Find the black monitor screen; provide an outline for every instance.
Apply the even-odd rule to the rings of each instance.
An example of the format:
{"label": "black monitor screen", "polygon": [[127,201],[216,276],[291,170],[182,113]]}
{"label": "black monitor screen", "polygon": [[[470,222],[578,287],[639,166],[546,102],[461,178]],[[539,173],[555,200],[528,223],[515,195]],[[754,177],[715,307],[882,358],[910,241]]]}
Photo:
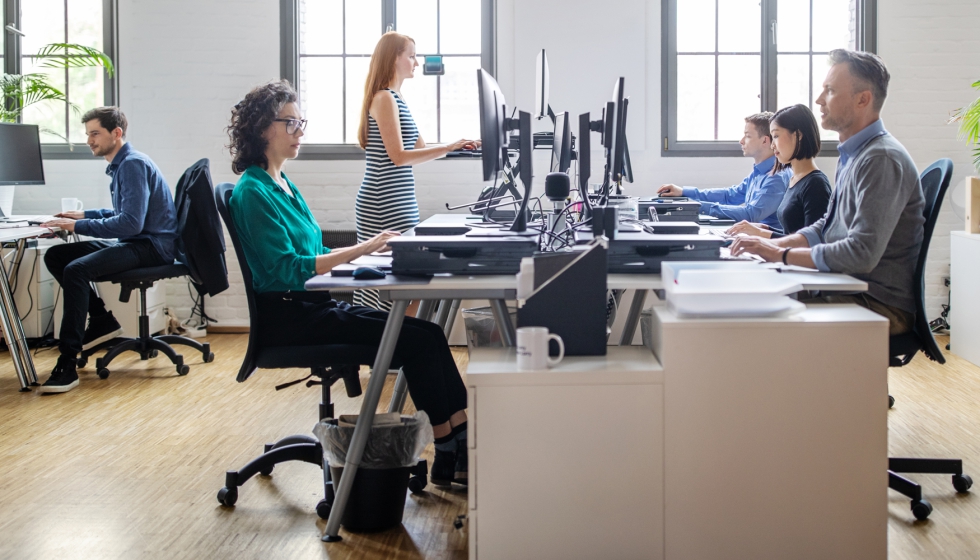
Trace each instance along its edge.
{"label": "black monitor screen", "polygon": [[553,148],[551,166],[551,172],[558,172],[567,173],[571,162],[571,130],[569,124],[569,112],[562,112],[557,115],[554,131]]}
{"label": "black monitor screen", "polygon": [[6,123],[0,123],[0,185],[44,184],[44,178],[38,125],[33,125]]}

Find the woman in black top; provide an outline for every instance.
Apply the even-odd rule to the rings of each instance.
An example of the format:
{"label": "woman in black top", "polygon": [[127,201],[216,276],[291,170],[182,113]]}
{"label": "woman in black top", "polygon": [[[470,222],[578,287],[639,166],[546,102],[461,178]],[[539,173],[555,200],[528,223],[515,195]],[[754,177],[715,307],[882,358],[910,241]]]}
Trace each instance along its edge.
{"label": "woman in black top", "polygon": [[770,238],[776,238],[791,234],[817,221],[826,213],[831,193],[830,183],[826,175],[816,167],[814,159],[819,152],[821,145],[819,129],[811,109],[801,104],[780,109],[770,120],[770,131],[772,135],[774,154],[778,160],[771,173],[777,173],[788,166],[792,168],[793,175],[776,214],[782,228],[775,229],[761,223],[740,222],[729,229],[728,234],[742,234]]}

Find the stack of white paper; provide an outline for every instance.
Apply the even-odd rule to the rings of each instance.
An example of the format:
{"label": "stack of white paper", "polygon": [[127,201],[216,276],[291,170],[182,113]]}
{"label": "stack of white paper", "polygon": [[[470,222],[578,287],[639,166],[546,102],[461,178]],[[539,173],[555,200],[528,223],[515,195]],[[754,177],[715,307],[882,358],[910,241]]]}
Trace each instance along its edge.
{"label": "stack of white paper", "polygon": [[663,264],[662,272],[668,306],[681,317],[762,317],[786,314],[802,310],[805,306],[787,296],[802,290],[802,285],[797,281],[782,275],[777,271],[759,267],[756,263],[728,262],[674,262]]}

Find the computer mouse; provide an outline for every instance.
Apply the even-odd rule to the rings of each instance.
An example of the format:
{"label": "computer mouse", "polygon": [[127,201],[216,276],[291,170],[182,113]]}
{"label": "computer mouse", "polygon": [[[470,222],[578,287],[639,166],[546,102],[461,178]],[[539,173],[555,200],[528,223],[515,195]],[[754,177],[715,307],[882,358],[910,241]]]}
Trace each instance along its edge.
{"label": "computer mouse", "polygon": [[353,278],[357,280],[373,280],[384,279],[386,275],[385,272],[377,268],[371,267],[359,267],[352,274]]}

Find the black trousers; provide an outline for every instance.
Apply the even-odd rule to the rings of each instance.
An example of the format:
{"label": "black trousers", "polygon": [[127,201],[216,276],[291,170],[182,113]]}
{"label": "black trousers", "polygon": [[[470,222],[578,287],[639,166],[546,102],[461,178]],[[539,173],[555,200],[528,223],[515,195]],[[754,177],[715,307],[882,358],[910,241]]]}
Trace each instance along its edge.
{"label": "black trousers", "polygon": [[63,293],[63,314],[59,338],[59,348],[63,356],[75,357],[82,349],[82,340],[84,335],[86,314],[97,317],[106,313],[104,303],[95,293],[90,284],[95,279],[102,276],[142,267],[159,266],[169,263],[163,261],[149,240],[142,240],[123,242],[97,240],[51,246],[44,257],[45,265],[62,287]]}
{"label": "black trousers", "polygon": [[[320,302],[317,293],[259,293],[257,299],[261,327],[259,334],[262,344],[271,346],[341,344],[379,345],[389,313],[370,308],[323,298]],[[433,426],[447,422],[453,413],[467,409],[467,393],[442,329],[429,321],[405,317],[394,352],[394,360],[402,364],[410,394],[417,409],[425,411]]]}

